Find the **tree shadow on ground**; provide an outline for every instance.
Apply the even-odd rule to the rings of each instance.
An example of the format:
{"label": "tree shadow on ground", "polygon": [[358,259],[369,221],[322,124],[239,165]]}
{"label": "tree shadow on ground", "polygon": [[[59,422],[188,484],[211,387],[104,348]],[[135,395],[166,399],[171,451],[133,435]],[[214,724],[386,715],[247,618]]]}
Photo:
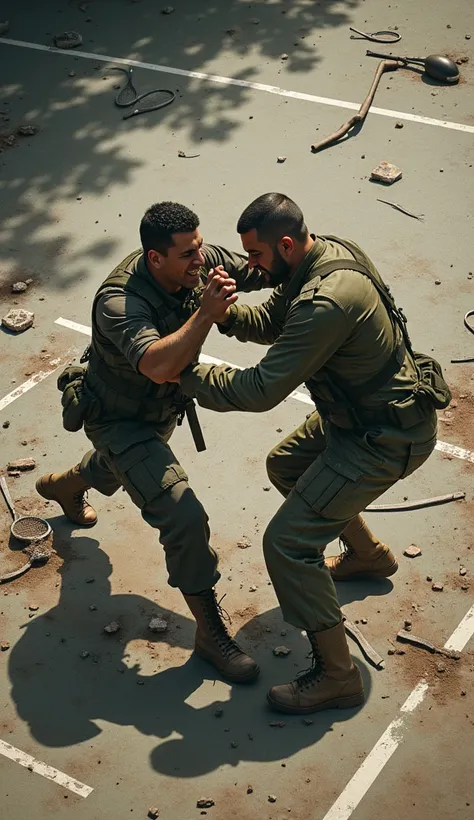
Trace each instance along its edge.
{"label": "tree shadow on ground", "polygon": [[[14,145],[0,153],[1,240],[5,249],[0,280],[4,297],[10,297],[11,282],[32,277],[47,290],[66,292],[91,277],[91,272],[111,262],[121,233],[114,208],[113,223],[108,199],[115,194],[125,198],[140,169],[147,167],[155,182],[149,200],[159,197],[160,170],[169,154],[169,141],[178,128],[190,145],[228,143],[240,126],[239,113],[255,93],[247,88],[217,84],[138,69],[135,78],[139,92],[166,85],[178,93],[175,103],[167,108],[124,122],[113,101],[122,79],[103,63],[78,58],[75,53],[49,54],[4,44],[0,112],[0,133],[14,133],[22,122],[40,126],[37,136],[15,137]],[[214,63],[219,58],[219,72],[243,81],[258,80],[263,62],[273,63],[275,83],[284,83],[286,76],[313,73],[322,62],[318,44],[327,29],[348,25],[359,0],[317,3],[304,0],[245,3],[234,0],[196,4],[190,0],[177,1],[174,14],[161,14],[162,5],[149,0],[133,3],[128,0],[95,0],[89,3],[70,2],[47,7],[29,0],[20,6],[12,0],[3,4],[2,15],[11,21],[8,37],[50,46],[55,32],[72,29],[81,31],[84,41],[82,50],[204,72],[218,71]],[[153,155],[143,155],[133,138],[136,132],[157,134]],[[65,227],[65,213],[75,226],[73,233]],[[289,55],[285,62],[279,59],[284,51]]]}
{"label": "tree shadow on ground", "polygon": [[[62,560],[59,604],[22,625],[24,632],[11,651],[8,665],[13,697],[20,718],[27,723],[32,736],[46,747],[71,747],[100,735],[98,721],[134,727],[138,732],[161,740],[151,754],[151,766],[157,771],[176,777],[195,777],[228,764],[234,767],[240,760],[269,761],[284,759],[313,744],[354,716],[355,710],[332,710],[313,716],[313,724],[305,724],[299,716],[277,716],[266,707],[265,695],[270,685],[292,679],[300,669],[308,666],[308,643],[300,631],[284,625],[278,608],[252,617],[237,633],[238,640],[255,656],[263,672],[254,685],[228,687],[228,700],[223,700],[222,684],[212,694],[215,675],[211,666],[191,655],[194,637],[194,621],[163,608],[138,594],[112,594],[109,579],[112,564],[95,539],[82,535],[70,540],[60,518],[55,524],[55,547]],[[147,629],[150,617],[158,612],[170,622],[167,633],[156,636]],[[284,641],[293,651],[287,659],[274,658],[271,648],[283,642],[280,632],[285,627]],[[103,626],[116,619],[122,628],[114,636],[103,633]],[[371,691],[371,676],[365,664],[361,664],[367,697]],[[268,724],[285,717],[284,731]],[[196,691],[204,685],[206,697]],[[218,708],[223,710],[222,716],[215,716]]]}

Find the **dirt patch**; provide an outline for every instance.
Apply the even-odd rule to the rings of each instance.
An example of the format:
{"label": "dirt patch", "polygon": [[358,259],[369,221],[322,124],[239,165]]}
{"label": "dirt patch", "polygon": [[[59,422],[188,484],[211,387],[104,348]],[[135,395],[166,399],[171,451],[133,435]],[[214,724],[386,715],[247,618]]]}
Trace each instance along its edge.
{"label": "dirt patch", "polygon": [[[440,704],[445,705],[451,697],[458,697],[461,686],[460,681],[460,672],[463,659],[456,661],[437,654],[431,654],[426,651],[409,645],[399,643],[398,647],[405,651],[405,655],[394,655],[387,659],[387,671],[411,688],[415,687],[422,678],[426,680]],[[439,671],[442,667],[445,671]]]}
{"label": "dirt patch", "polygon": [[16,146],[18,142],[18,137],[16,133],[11,131],[0,133],[0,153],[10,149]]}
{"label": "dirt patch", "polygon": [[453,398],[451,404],[446,410],[439,413],[439,428],[444,438],[448,438],[453,444],[472,449],[474,445],[474,393],[472,377],[472,369],[460,365],[458,370],[450,369],[447,379]]}

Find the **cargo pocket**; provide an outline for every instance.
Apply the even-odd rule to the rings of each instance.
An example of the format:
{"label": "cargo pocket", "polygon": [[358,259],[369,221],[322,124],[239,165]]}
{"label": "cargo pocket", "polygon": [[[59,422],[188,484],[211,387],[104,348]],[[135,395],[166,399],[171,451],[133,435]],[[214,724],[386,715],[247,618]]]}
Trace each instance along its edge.
{"label": "cargo pocket", "polygon": [[409,476],[419,468],[429,458],[435,447],[437,438],[435,436],[424,443],[411,443],[408,452],[407,460],[403,471],[399,479],[403,479]]}
{"label": "cargo pocket", "polygon": [[121,452],[112,454],[111,463],[112,469],[135,504],[141,509],[172,486],[180,481],[187,481],[187,475],[175,458],[171,450],[157,438],[134,444]]}
{"label": "cargo pocket", "polygon": [[339,520],[347,520],[358,514],[361,508],[360,501],[357,494],[357,490],[362,478],[362,472],[352,464],[346,461],[341,461],[332,452],[325,451],[305,472],[296,483],[295,490],[313,509],[324,517]]}

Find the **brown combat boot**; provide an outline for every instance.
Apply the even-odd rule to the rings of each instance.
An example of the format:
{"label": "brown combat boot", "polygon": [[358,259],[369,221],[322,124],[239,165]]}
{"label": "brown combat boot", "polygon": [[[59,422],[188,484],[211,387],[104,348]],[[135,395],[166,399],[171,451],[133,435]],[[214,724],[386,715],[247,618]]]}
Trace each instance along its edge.
{"label": "brown combat boot", "polygon": [[267,695],[267,700],[273,709],[284,713],[305,714],[332,708],[348,708],[361,705],[364,701],[363,683],[359,669],[353,664],[346,638],[344,624],[342,620],[336,627],[320,632],[307,632],[312,647],[313,661],[312,668],[298,677],[291,683],[273,687]]}
{"label": "brown combat boot", "polygon": [[382,543],[373,535],[362,517],[359,515],[350,521],[341,535],[341,539],[344,549],[340,555],[325,558],[325,562],[334,581],[340,581],[357,580],[362,578],[369,579],[386,578],[396,573],[398,566],[396,559],[389,547]]}
{"label": "brown combat boot", "polygon": [[258,666],[254,660],[243,652],[229,634],[222,618],[223,611],[216,600],[216,594],[212,588],[196,595],[188,595],[183,593],[185,600],[197,623],[195,646],[196,654],[208,661],[216,668],[225,679],[231,682],[242,683],[253,681],[258,675],[260,671]]}
{"label": "brown combat boot", "polygon": [[86,500],[85,493],[90,487],[85,483],[80,474],[78,464],[67,472],[59,474],[55,473],[42,476],[36,483],[36,490],[45,499],[56,501],[61,507],[65,515],[74,523],[84,527],[93,527],[97,522],[97,513]]}

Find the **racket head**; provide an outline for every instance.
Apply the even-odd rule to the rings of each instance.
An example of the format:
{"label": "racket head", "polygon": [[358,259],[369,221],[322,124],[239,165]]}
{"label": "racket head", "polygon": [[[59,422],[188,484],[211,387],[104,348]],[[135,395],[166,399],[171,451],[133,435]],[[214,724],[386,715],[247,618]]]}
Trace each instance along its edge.
{"label": "racket head", "polygon": [[119,107],[128,107],[138,98],[138,94],[133,84],[132,77],[133,69],[129,69],[114,67],[113,70],[122,72],[127,76],[127,81],[125,85],[118,93],[115,99],[115,104]]}
{"label": "racket head", "polygon": [[12,524],[10,529],[13,536],[18,540],[27,543],[44,540],[49,536],[52,530],[50,524],[46,521],[38,516],[31,516],[19,516]]}
{"label": "racket head", "polygon": [[127,119],[141,113],[145,113],[157,110],[170,104],[174,101],[176,96],[174,92],[169,89],[156,89],[137,97],[133,104],[133,110],[124,115],[123,119]]}

